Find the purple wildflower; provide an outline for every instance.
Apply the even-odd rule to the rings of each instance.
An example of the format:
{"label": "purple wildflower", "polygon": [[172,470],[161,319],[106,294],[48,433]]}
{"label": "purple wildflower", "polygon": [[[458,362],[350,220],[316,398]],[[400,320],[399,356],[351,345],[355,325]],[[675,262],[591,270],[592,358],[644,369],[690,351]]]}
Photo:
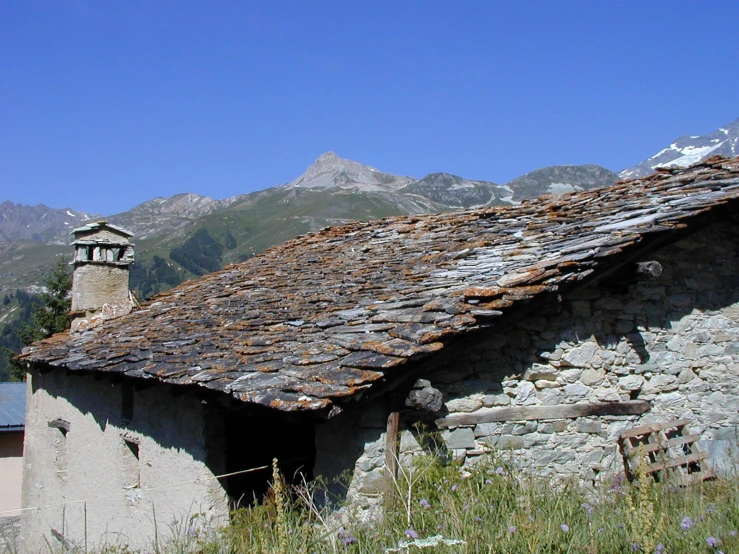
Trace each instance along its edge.
{"label": "purple wildflower", "polygon": [[716,538],[712,537],[708,537],[707,539],[706,537],[706,542],[709,547],[714,548],[717,546],[718,542],[718,541]]}
{"label": "purple wildflower", "polygon": [[489,485],[493,484],[491,483],[493,482],[489,479],[486,479],[485,483]]}
{"label": "purple wildflower", "polygon": [[508,529],[508,532],[512,534],[516,532],[517,530],[516,526],[511,525]]}
{"label": "purple wildflower", "polygon": [[736,530],[733,530],[728,533],[730,537],[736,537],[738,533]]}
{"label": "purple wildflower", "polygon": [[483,518],[479,517],[474,517],[474,521],[478,523],[483,521]]}
{"label": "purple wildflower", "polygon": [[603,527],[599,528],[596,532],[598,534],[602,534],[604,532],[604,528]]}
{"label": "purple wildflower", "polygon": [[581,506],[584,510],[586,510],[588,514],[592,514],[594,510],[594,508],[590,505],[587,503],[582,503]]}
{"label": "purple wildflower", "polygon": [[560,526],[561,530],[565,533],[568,533],[570,530],[569,526],[566,524],[561,524]]}
{"label": "purple wildflower", "polygon": [[343,546],[347,546],[351,544],[357,543],[357,539],[356,538],[351,536],[347,536],[342,539]]}
{"label": "purple wildflower", "polygon": [[688,516],[686,516],[682,521],[680,524],[680,527],[685,530],[689,530],[694,524],[693,520]]}
{"label": "purple wildflower", "polygon": [[407,529],[406,531],[405,529],[405,535],[409,538],[413,539],[417,539],[419,536],[417,532],[415,530],[411,529]]}
{"label": "purple wildflower", "polygon": [[504,468],[500,466],[495,469],[496,474],[501,475],[504,473]]}
{"label": "purple wildflower", "polygon": [[664,546],[663,543],[658,543],[655,550],[655,554],[663,554],[664,550]]}
{"label": "purple wildflower", "polygon": [[428,500],[424,498],[419,501],[419,503],[423,508],[427,508],[427,509],[431,507],[431,505]]}
{"label": "purple wildflower", "polygon": [[457,484],[453,484],[451,488],[451,491],[456,491],[458,487],[458,485]]}
{"label": "purple wildflower", "polygon": [[638,543],[632,543],[631,546],[631,550],[635,552],[638,552],[640,549],[640,545],[639,547]]}

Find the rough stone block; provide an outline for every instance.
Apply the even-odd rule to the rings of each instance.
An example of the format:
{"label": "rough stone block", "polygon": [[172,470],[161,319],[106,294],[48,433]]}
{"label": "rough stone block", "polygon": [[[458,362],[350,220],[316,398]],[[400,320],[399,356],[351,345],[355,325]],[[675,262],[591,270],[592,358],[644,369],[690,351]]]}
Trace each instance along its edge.
{"label": "rough stone block", "polygon": [[450,413],[454,413],[458,412],[469,413],[475,411],[483,406],[483,399],[484,395],[480,394],[474,394],[476,395],[449,400],[445,402],[445,406]]}
{"label": "rough stone block", "polygon": [[537,393],[537,398],[541,404],[547,406],[556,405],[564,403],[565,395],[562,390],[558,388],[556,389],[548,389],[542,390]]}
{"label": "rough stone block", "polygon": [[583,385],[577,384],[568,384],[564,386],[564,391],[567,398],[569,402],[579,401],[587,399],[592,391],[592,389]]}
{"label": "rough stone block", "polygon": [[596,420],[578,419],[576,423],[577,430],[582,433],[595,434],[599,434],[602,430],[602,426],[600,421]]}
{"label": "rough stone block", "polygon": [[573,300],[570,305],[572,313],[577,316],[582,317],[589,317],[591,314],[591,309],[590,302],[586,300]]}
{"label": "rough stone block", "polygon": [[589,386],[596,385],[604,381],[605,376],[605,371],[601,369],[596,370],[594,369],[586,369],[581,373],[580,380],[584,385]]}
{"label": "rough stone block", "polygon": [[563,356],[563,361],[570,366],[580,368],[587,367],[591,360],[592,360],[598,349],[596,344],[592,343],[586,343],[581,346],[575,348]]}
{"label": "rough stone block", "polygon": [[556,379],[557,374],[557,370],[549,365],[535,364],[524,373],[524,379],[530,381],[544,380],[553,381]]}
{"label": "rough stone block", "polygon": [[451,431],[443,431],[442,436],[448,449],[460,449],[475,448],[476,444],[475,441],[475,437],[473,429],[467,428],[459,428]]}
{"label": "rough stone block", "polygon": [[483,406],[486,407],[504,406],[509,405],[511,400],[509,396],[505,394],[491,394],[483,396]]}
{"label": "rough stone block", "polygon": [[547,434],[560,433],[566,430],[570,422],[565,420],[561,420],[559,421],[553,421],[539,424],[538,429],[538,433]]}
{"label": "rough stone block", "polygon": [[627,375],[618,379],[618,385],[623,389],[628,391],[632,391],[641,389],[646,379],[641,375]]}
{"label": "rough stone block", "polygon": [[533,383],[526,381],[522,381],[519,385],[516,394],[515,398],[517,405],[530,405],[536,403],[536,389]]}
{"label": "rough stone block", "polygon": [[489,436],[494,434],[500,427],[500,423],[482,423],[475,426],[474,435],[476,438]]}
{"label": "rough stone block", "polygon": [[520,436],[516,436],[504,435],[499,437],[492,437],[490,445],[498,449],[503,450],[510,450],[519,449],[523,447],[523,438]]}

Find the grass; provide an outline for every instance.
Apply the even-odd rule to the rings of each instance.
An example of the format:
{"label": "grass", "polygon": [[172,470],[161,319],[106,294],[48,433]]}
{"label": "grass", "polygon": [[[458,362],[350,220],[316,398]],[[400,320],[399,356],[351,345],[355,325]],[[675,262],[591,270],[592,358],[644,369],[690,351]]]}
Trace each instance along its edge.
{"label": "grass", "polygon": [[[366,518],[353,517],[347,510],[334,514],[317,509],[311,501],[313,491],[304,487],[289,492],[281,482],[260,506],[233,512],[231,525],[222,529],[209,526],[199,513],[171,528],[168,535],[154,543],[149,551],[156,554],[295,553],[379,553],[388,552],[481,553],[577,553],[592,554],[625,553],[739,553],[739,479],[718,480],[682,488],[665,483],[657,484],[643,475],[635,485],[617,481],[596,491],[568,481],[557,485],[509,469],[491,457],[470,471],[456,466],[443,466],[424,456],[400,474],[392,501],[382,516],[379,511]],[[110,554],[129,553],[124,544],[98,550]]]}

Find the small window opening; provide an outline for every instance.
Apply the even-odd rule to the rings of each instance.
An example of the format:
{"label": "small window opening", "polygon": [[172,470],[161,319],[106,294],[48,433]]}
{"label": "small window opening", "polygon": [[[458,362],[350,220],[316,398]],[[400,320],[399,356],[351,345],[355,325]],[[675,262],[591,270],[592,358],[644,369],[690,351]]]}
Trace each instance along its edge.
{"label": "small window opening", "polygon": [[123,438],[123,465],[122,469],[123,485],[125,489],[140,488],[140,444],[136,441],[131,439]]}
{"label": "small window opening", "polygon": [[67,437],[70,427],[69,422],[61,419],[55,419],[48,423],[49,428],[53,429],[52,445],[54,454],[55,472],[60,479],[65,480],[67,475]]}
{"label": "small window opening", "polygon": [[124,425],[132,423],[134,415],[134,390],[133,385],[125,382],[122,386],[121,419]]}

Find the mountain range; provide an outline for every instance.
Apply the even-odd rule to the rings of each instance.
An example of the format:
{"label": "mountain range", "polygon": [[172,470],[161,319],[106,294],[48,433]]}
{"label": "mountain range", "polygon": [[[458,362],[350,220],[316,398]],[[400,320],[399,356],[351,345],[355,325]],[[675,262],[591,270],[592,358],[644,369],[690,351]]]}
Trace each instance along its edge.
{"label": "mountain range", "polygon": [[[136,240],[137,261],[132,272],[132,284],[140,296],[147,296],[190,278],[247,258],[289,238],[330,225],[395,215],[453,210],[485,205],[508,205],[545,194],[559,194],[613,184],[620,179],[638,178],[668,165],[686,166],[716,154],[739,155],[739,124],[738,120],[707,135],[681,137],[650,158],[617,174],[597,165],[553,166],[536,170],[502,185],[483,180],[472,180],[447,173],[433,173],[419,179],[391,174],[329,152],[322,155],[300,176],[286,184],[221,200],[190,193],[149,200],[128,211],[108,216],[106,220],[133,231]],[[52,259],[68,253],[69,231],[89,221],[101,218],[99,214],[87,214],[70,208],[54,209],[43,205],[27,206],[5,202],[0,207],[0,293],[39,285]]]}

